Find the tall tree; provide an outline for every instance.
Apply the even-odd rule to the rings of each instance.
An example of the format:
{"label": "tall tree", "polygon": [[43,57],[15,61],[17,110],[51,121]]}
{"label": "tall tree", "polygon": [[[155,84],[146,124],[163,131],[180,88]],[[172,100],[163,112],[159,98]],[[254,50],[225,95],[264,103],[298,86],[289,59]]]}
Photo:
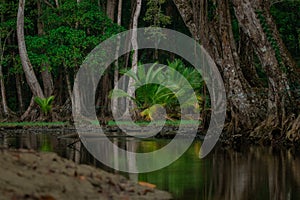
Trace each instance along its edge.
{"label": "tall tree", "polygon": [[[41,72],[45,96],[48,97],[51,95],[52,95],[54,89],[53,80],[51,73],[49,69],[50,68],[48,63],[42,63],[42,67]],[[38,34],[39,36],[43,36],[44,34],[44,24],[41,18],[42,14],[42,9],[41,0],[37,0],[37,5],[38,17],[37,22]]]}
{"label": "tall tree", "polygon": [[[3,112],[5,116],[9,116],[11,113],[11,111],[8,106],[6,94],[6,88],[4,82],[4,76],[2,66],[3,68],[2,64],[4,60],[4,55],[7,43],[7,41],[11,35],[14,30],[12,27],[8,26],[9,27],[8,29],[3,27],[0,28],[1,33],[0,34],[0,80],[1,94],[1,98],[2,102]],[[1,18],[0,20],[3,25],[5,22],[4,10],[1,13]],[[4,1],[0,3],[3,3],[4,5],[5,1]]]}
{"label": "tall tree", "polygon": [[[132,47],[134,51],[132,58],[132,71],[133,73],[137,73],[138,61],[138,46],[137,35],[138,21],[140,14],[141,10],[142,0],[136,0],[136,6],[133,18],[132,34],[131,39]],[[135,90],[134,84],[134,80],[133,78],[129,78],[127,92],[129,96],[134,96]],[[124,117],[129,118],[130,114],[130,109],[133,109],[134,107],[133,102],[128,100],[127,102],[126,100],[126,110],[124,114]]]}
{"label": "tall tree", "polygon": [[[166,2],[166,0],[147,0],[147,9],[145,14],[144,21],[149,23],[150,25],[150,27],[164,27],[169,24],[171,23],[171,18],[163,13],[162,7]],[[162,36],[162,33],[160,33],[156,30],[154,31],[151,29],[150,28],[150,33],[153,37]],[[157,45],[159,44],[156,44],[156,48],[155,49],[153,58],[156,60],[158,60],[158,52]]]}
{"label": "tall tree", "polygon": [[[114,76],[114,88],[117,89],[118,89],[119,70],[119,61],[118,56],[119,58],[120,42],[120,37],[118,37],[118,42],[115,55],[116,60],[114,64],[115,65]],[[118,5],[117,22],[118,25],[121,26],[122,14],[122,0],[119,0]],[[112,101],[112,112],[115,113],[117,112],[118,108],[118,100],[117,98],[113,98]]]}
{"label": "tall tree", "polygon": [[214,1],[200,0],[192,0],[188,1],[178,0],[174,0],[175,3],[186,25],[195,39],[200,42],[209,53],[211,57],[215,60],[218,67],[222,74],[228,98],[228,103],[231,119],[230,130],[235,131],[242,127],[247,128],[251,128],[253,123],[253,119],[258,119],[257,115],[259,114],[256,109],[252,105],[251,97],[246,94],[252,94],[248,83],[241,72],[239,59],[237,55],[237,51],[233,35],[231,18],[229,10],[229,4],[228,0],[215,2]]}
{"label": "tall tree", "polygon": [[19,0],[18,12],[17,19],[17,32],[18,42],[19,52],[23,68],[27,82],[34,96],[37,96],[41,98],[44,98],[44,94],[38,81],[32,66],[28,57],[25,41],[24,34],[24,18],[25,0]]}
{"label": "tall tree", "polygon": [[115,16],[116,0],[107,0],[106,11],[108,17],[114,21],[115,17]]}
{"label": "tall tree", "polygon": [[[274,25],[273,21],[270,16],[269,11],[270,6],[268,1],[262,1],[263,3],[259,4],[259,1],[254,2],[237,0],[233,0],[236,16],[243,31],[250,39],[255,48],[256,55],[258,56],[263,69],[266,73],[268,78],[268,115],[274,117],[274,126],[281,126],[286,119],[286,103],[288,102],[292,105],[293,101],[288,101],[293,97],[289,90],[291,87],[286,74],[294,70],[294,65],[291,61],[290,57],[288,57],[284,46]],[[274,27],[271,29],[270,25]]]}
{"label": "tall tree", "polygon": [[[107,71],[106,71],[101,81],[100,95],[98,101],[97,105],[95,106],[99,106],[101,108],[100,112],[102,116],[101,117],[102,119],[106,118],[109,114],[110,109],[110,105],[111,105],[108,97],[109,95],[109,93],[112,88],[112,83],[110,73]],[[115,17],[116,1],[117,0],[107,0],[106,3],[106,13],[107,17],[114,21]]]}
{"label": "tall tree", "polygon": [[[257,125],[261,124],[262,129],[266,132],[272,132],[277,129],[281,130],[287,115],[287,110],[292,111],[288,108],[293,102],[293,98],[292,94],[288,92],[290,87],[288,80],[288,76],[294,69],[291,58],[285,56],[286,52],[282,42],[279,39],[279,34],[275,31],[274,36],[262,27],[275,27],[272,19],[269,14],[265,9],[269,7],[269,0],[251,2],[248,0],[226,0],[222,1],[206,0],[174,0],[177,7],[186,25],[195,39],[199,41],[207,50],[216,63],[222,74],[225,85],[228,98],[228,117],[231,121],[229,129],[235,132],[242,130],[253,130]],[[233,16],[231,3],[233,3],[235,14],[242,32],[239,39],[247,39],[253,50],[247,53],[250,58],[253,51],[260,60],[260,63],[268,79],[268,89],[259,85],[255,86],[249,82],[243,72],[249,71],[249,65],[240,64],[243,60],[236,46],[237,42],[233,33],[232,20]]]}

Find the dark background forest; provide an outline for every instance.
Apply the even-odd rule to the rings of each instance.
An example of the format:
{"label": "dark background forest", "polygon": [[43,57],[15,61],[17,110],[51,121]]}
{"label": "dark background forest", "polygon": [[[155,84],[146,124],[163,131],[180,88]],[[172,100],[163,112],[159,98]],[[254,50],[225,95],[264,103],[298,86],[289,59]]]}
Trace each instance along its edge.
{"label": "dark background forest", "polygon": [[[0,115],[2,121],[34,121],[38,120],[59,121],[71,120],[74,77],[86,56],[101,42],[120,32],[139,27],[163,27],[178,31],[191,36],[205,48],[216,63],[224,82],[227,95],[227,114],[225,130],[228,134],[241,133],[257,135],[284,136],[291,140],[299,139],[300,118],[299,113],[300,103],[299,99],[300,93],[299,71],[300,61],[300,1],[244,0],[226,0],[222,1],[206,0],[135,0],[128,1],[116,0],[40,0],[1,0],[0,9],[1,20],[0,29],[0,80],[1,94]],[[104,122],[112,119],[109,94],[122,71],[129,69],[136,64],[134,53],[119,57],[117,64],[111,66],[102,78],[98,86],[96,102],[96,110],[100,119]],[[193,69],[184,61],[177,61],[178,57],[170,53],[157,50],[140,50],[136,56],[140,63],[155,62],[176,64],[177,70],[183,73],[185,69]],[[205,84],[200,81],[198,86],[193,87],[201,97],[201,120],[209,121],[210,114],[208,93]],[[142,104],[139,108],[143,111],[150,107],[145,100],[137,100]],[[175,107],[171,102],[169,107]]]}

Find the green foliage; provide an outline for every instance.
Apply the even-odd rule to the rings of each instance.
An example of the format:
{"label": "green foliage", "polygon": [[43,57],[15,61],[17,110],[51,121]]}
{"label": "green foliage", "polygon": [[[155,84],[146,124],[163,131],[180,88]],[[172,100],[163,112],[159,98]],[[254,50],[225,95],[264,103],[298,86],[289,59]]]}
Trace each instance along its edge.
{"label": "green foliage", "polygon": [[0,6],[0,14],[1,18],[0,25],[0,65],[4,68],[9,66],[11,62],[12,58],[12,57],[9,52],[12,48],[12,47],[17,48],[17,46],[16,45],[12,45],[8,43],[8,39],[13,35],[13,33],[16,29],[16,16],[17,10],[16,12],[17,5],[13,2],[8,2],[6,3],[1,3]]}
{"label": "green foliage", "polygon": [[282,59],[278,43],[277,42],[273,35],[273,34],[270,28],[262,11],[258,10],[256,13],[262,25],[263,30],[267,37],[267,39],[271,45],[275,52],[275,55],[281,70],[285,73],[287,72],[287,69],[284,64]]}
{"label": "green foliage", "polygon": [[[182,61],[183,60],[176,59],[172,62],[168,61],[168,66],[173,69],[179,72],[190,84],[195,91],[199,91],[202,87],[203,85],[203,81],[201,76],[195,68],[187,67],[185,65]],[[178,72],[176,75],[175,73],[169,77],[171,81],[172,80],[173,80],[177,82],[183,80],[178,77]]]}
{"label": "green foliage", "polygon": [[[134,79],[136,88],[135,97],[131,97],[124,90],[116,90],[111,94],[111,98],[127,97],[132,99],[137,105],[141,115],[143,117],[147,120],[151,120],[157,111],[159,105],[165,108],[170,118],[179,118],[180,108],[184,107],[185,108],[190,109],[194,112],[200,112],[199,103],[195,103],[190,93],[191,92],[186,83],[188,82],[194,90],[199,101],[201,101],[199,90],[203,85],[203,81],[196,69],[186,67],[181,60],[176,60],[168,63],[170,70],[166,70],[166,68],[161,66],[153,65],[147,70],[142,66],[139,66],[136,74],[130,71],[125,74]],[[183,103],[179,106],[178,98],[182,99]]]}
{"label": "green foliage", "polygon": [[159,108],[160,110],[161,106],[160,104],[155,104],[151,106],[152,107],[147,108],[140,113],[141,116],[143,117],[147,120],[153,120],[155,115],[158,113],[159,113]]}
{"label": "green foliage", "polygon": [[52,103],[54,99],[54,96],[51,96],[47,98],[41,98],[37,96],[34,99],[37,104],[38,104],[40,108],[44,115],[45,113],[46,117],[51,110],[52,108]]}
{"label": "green foliage", "polygon": [[69,125],[68,122],[0,122],[0,127],[21,127],[25,126],[29,127],[27,126],[34,127],[41,127],[45,126],[49,127],[54,126],[64,126]]}
{"label": "green foliage", "polygon": [[283,1],[273,5],[270,10],[271,14],[275,21],[279,32],[284,43],[293,56],[298,57],[299,57],[300,51],[299,33],[300,27],[300,2],[298,1]]}
{"label": "green foliage", "polygon": [[212,21],[217,18],[217,12],[216,14],[217,8],[217,6],[216,2],[215,2],[212,0],[208,0],[208,17],[209,21]]}
{"label": "green foliage", "polygon": [[61,67],[70,68],[76,68],[81,65],[82,61],[93,48],[101,42],[115,34],[121,32],[123,28],[115,24],[102,12],[97,8],[91,0],[82,0],[78,5],[76,1],[70,0],[66,0],[61,3],[59,8],[54,9],[49,7],[46,7],[41,17],[45,25],[44,32],[46,33],[43,35],[26,36],[26,41],[29,57],[34,66],[43,66],[47,63],[55,75],[56,75]]}
{"label": "green foliage", "polygon": [[40,138],[39,139],[41,142],[40,151],[43,152],[52,152],[53,150],[49,136],[50,135],[44,134],[39,135]]}
{"label": "green foliage", "polygon": [[16,20],[18,4],[13,1],[8,1],[10,2],[2,3],[0,5],[0,16],[4,16],[3,18],[6,20],[0,22],[0,34],[1,38],[6,35],[11,30],[15,30],[16,28]]}
{"label": "green foliage", "polygon": [[154,38],[159,41],[161,39],[159,38],[165,37],[164,33],[161,32],[160,29],[153,29],[153,27],[165,27],[170,24],[171,24],[171,17],[164,14],[164,12],[162,8],[164,6],[162,5],[166,3],[166,0],[147,0],[147,9],[145,15],[146,16],[142,19],[147,23],[148,23],[149,28],[146,28],[147,33],[148,33],[150,38]]}
{"label": "green foliage", "polygon": [[163,82],[165,77],[162,72],[163,68],[161,67],[156,67],[156,64],[155,64],[149,68],[148,71],[145,71],[144,67],[140,66],[139,65],[137,74],[130,71],[126,72],[126,76],[133,78],[135,81],[135,87],[137,88],[136,92],[136,96],[134,97],[129,96],[125,91],[121,90],[117,90],[112,94],[112,98],[127,97],[132,99],[137,105],[139,109],[144,110],[156,104],[168,105],[174,96],[174,94],[168,89],[162,85],[154,84],[156,82]]}
{"label": "green foliage", "polygon": [[162,5],[167,1],[165,0],[147,0],[147,10],[145,14],[144,21],[150,23],[150,26],[159,27],[164,27],[172,22],[170,16],[165,15],[162,10]]}

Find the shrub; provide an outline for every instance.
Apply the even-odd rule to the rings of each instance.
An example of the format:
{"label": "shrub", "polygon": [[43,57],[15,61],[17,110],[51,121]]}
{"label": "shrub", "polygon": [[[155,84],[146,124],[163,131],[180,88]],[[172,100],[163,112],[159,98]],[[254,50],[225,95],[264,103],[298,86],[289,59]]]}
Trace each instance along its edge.
{"label": "shrub", "polygon": [[54,99],[54,96],[51,96],[47,98],[41,98],[37,96],[34,99],[35,101],[39,106],[42,112],[46,117],[52,109],[52,103]]}

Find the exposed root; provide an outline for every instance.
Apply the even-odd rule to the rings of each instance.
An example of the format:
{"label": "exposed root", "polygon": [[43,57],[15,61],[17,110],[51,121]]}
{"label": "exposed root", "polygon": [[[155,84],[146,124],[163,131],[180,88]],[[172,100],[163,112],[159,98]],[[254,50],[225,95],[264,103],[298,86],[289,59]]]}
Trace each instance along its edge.
{"label": "exposed root", "polygon": [[270,116],[257,127],[257,128],[249,135],[255,138],[260,138],[266,140],[279,142],[283,142],[285,143],[286,141],[294,143],[294,142],[298,142],[300,139],[300,115],[296,117],[295,115],[290,115],[281,126],[279,124],[277,119],[275,115],[271,115],[273,116]]}
{"label": "exposed root", "polygon": [[278,120],[277,120],[275,115],[271,115],[269,116],[268,116],[266,120],[265,120],[257,127],[251,132],[250,136],[252,137],[265,138],[266,136],[270,139],[276,139],[280,138],[282,133],[282,129],[279,125]]}
{"label": "exposed root", "polygon": [[300,138],[300,115],[298,115],[298,117],[290,123],[287,124],[286,132],[286,136],[285,136],[289,141],[294,142],[298,141]]}
{"label": "exposed root", "polygon": [[24,121],[29,119],[29,121],[33,121],[31,120],[33,116],[37,116],[35,115],[33,115],[34,109],[33,109],[35,104],[34,99],[34,97],[32,97],[30,103],[30,104],[25,112],[21,117],[21,119],[20,117],[21,121]]}

